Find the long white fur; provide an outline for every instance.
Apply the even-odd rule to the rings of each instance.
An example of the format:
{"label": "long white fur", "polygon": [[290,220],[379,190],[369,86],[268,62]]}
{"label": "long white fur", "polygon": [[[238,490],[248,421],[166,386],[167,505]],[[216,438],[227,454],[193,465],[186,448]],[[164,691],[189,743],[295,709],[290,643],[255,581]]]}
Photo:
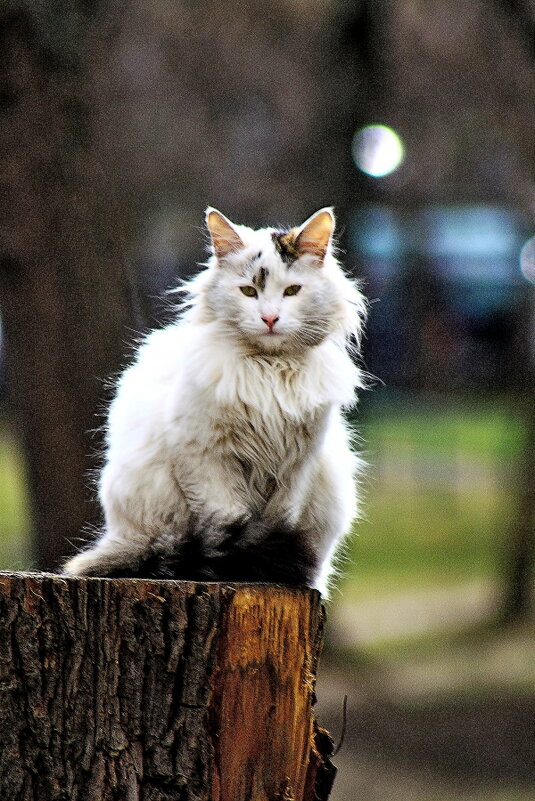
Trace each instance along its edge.
{"label": "long white fur", "polygon": [[[99,481],[99,494],[105,515],[105,532],[87,549],[70,560],[64,568],[68,573],[107,572],[139,559],[156,538],[182,537],[191,518],[229,523],[253,515],[287,522],[312,533],[312,546],[322,566],[313,584],[325,595],[337,545],[349,529],[357,509],[355,477],[360,462],[349,446],[349,435],[340,411],[355,403],[355,390],[362,386],[362,375],[347,352],[360,333],[366,305],[356,283],[344,275],[329,244],[323,261],[307,252],[290,265],[284,263],[273,242],[272,229],[257,229],[231,224],[243,246],[218,259],[214,253],[203,271],[186,285],[186,308],[176,322],[149,335],[137,351],[136,361],[121,375],[108,417],[106,461]],[[268,272],[264,291],[254,298],[244,296],[238,287],[248,283],[260,263]],[[261,316],[278,316],[277,336],[270,335]],[[303,287],[295,296],[283,296],[284,289],[293,283]]]}

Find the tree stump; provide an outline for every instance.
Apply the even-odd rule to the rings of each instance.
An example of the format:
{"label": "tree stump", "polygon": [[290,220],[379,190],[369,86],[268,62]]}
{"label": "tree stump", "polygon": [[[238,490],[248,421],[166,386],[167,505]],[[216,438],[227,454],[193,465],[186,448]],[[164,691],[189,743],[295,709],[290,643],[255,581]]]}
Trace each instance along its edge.
{"label": "tree stump", "polygon": [[323,615],[318,592],[309,589],[262,585],[126,579],[73,578],[53,575],[0,573],[0,798],[4,801],[272,801],[312,801],[328,799],[335,771],[329,759],[333,743],[312,717],[314,685],[322,634]]}

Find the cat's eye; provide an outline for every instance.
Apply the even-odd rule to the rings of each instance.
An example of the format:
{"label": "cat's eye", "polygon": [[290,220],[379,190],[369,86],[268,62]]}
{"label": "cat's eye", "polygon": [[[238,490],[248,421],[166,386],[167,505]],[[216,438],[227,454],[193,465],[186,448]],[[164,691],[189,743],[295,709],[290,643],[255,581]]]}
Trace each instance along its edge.
{"label": "cat's eye", "polygon": [[249,285],[245,285],[239,287],[242,293],[248,297],[255,297],[257,296],[257,292],[255,288]]}
{"label": "cat's eye", "polygon": [[300,291],[301,287],[301,285],[292,285],[287,287],[286,288],[283,294],[286,296],[290,296],[295,295]]}

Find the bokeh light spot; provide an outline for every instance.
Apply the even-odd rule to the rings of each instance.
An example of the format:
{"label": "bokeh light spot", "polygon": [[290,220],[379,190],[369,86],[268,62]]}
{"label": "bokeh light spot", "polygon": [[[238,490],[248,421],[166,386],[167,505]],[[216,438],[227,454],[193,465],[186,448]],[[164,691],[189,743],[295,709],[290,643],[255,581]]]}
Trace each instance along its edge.
{"label": "bokeh light spot", "polygon": [[522,248],[520,255],[520,264],[523,275],[531,282],[535,283],[535,236],[526,242]]}
{"label": "bokeh light spot", "polygon": [[373,177],[382,177],[391,173],[400,166],[404,158],[404,148],[402,140],[394,130],[384,125],[370,125],[356,131],[352,144],[352,153],[355,164],[363,172]]}

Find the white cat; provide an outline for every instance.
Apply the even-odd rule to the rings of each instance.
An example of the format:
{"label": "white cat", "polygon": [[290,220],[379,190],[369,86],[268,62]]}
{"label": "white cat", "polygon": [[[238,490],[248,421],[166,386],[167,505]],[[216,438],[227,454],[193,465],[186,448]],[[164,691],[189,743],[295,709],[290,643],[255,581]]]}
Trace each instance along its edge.
{"label": "white cat", "polygon": [[213,252],[204,270],[185,286],[189,296],[179,321],[149,335],[138,350],[135,363],[123,372],[108,417],[106,462],[100,477],[99,493],[105,516],[105,531],[92,545],[66,563],[64,571],[73,574],[265,581],[310,584],[325,594],[336,546],[349,529],[356,512],[355,474],[360,462],[352,452],[340,409],[352,406],[363,376],[349,354],[358,345],[366,304],[355,282],[345,276],[333,254],[334,217],[331,209],[321,209],[298,228],[282,231],[269,228],[257,230],[233,223],[212,207],[205,214]]}

